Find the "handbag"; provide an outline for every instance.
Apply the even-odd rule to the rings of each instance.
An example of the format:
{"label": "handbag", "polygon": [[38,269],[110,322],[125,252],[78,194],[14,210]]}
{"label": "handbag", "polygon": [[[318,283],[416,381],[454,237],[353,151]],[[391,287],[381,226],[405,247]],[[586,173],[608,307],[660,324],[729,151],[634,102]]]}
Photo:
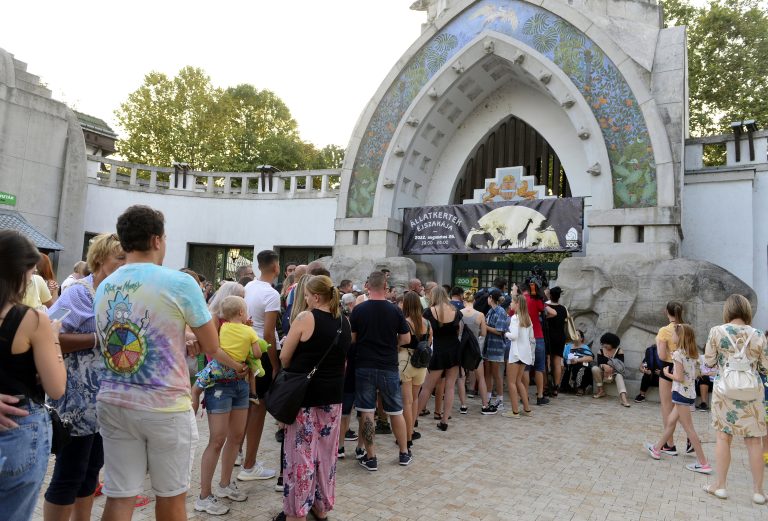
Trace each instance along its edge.
{"label": "handbag", "polygon": [[71,442],[71,433],[73,426],[68,420],[62,419],[58,413],[57,409],[47,404],[43,404],[50,417],[52,429],[51,450],[51,454],[58,454],[60,450]]}
{"label": "handbag", "polygon": [[[729,354],[721,371],[721,375],[716,381],[716,390],[723,396],[732,400],[748,401],[763,400],[764,394],[761,379],[753,369],[747,356],[746,351],[756,331],[753,327],[746,341],[734,339],[723,326],[723,332],[730,343],[736,351]],[[742,341],[744,345],[738,347]]]}
{"label": "handbag", "polygon": [[308,385],[320,365],[333,348],[338,344],[343,328],[343,314],[341,314],[340,326],[333,341],[321,358],[309,373],[292,372],[282,368],[277,375],[265,397],[266,410],[278,421],[287,425],[292,425],[295,421],[305,396]]}

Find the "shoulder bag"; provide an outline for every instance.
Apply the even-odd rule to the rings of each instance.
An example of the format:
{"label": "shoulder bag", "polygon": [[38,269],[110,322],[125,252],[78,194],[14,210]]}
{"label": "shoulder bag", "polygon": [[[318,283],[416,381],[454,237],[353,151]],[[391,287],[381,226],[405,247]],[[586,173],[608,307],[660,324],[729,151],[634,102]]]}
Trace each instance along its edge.
{"label": "shoulder bag", "polygon": [[343,328],[344,317],[342,312],[339,328],[334,339],[331,344],[311,371],[307,373],[291,372],[283,368],[278,373],[265,397],[265,402],[267,410],[272,416],[280,422],[289,425],[294,423],[305,396],[308,385],[320,365],[334,347],[338,344]]}
{"label": "shoulder bag", "polygon": [[566,311],[566,316],[564,326],[565,331],[564,331],[567,342],[572,342],[578,338],[578,331],[575,325],[573,318],[567,308],[568,307],[563,306]]}

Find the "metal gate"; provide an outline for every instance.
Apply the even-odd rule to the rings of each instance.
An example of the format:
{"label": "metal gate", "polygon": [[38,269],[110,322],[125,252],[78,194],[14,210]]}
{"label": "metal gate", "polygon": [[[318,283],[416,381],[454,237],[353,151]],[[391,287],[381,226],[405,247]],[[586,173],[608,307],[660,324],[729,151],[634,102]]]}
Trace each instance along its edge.
{"label": "metal gate", "polygon": [[515,282],[520,286],[530,274],[532,269],[539,267],[547,274],[547,278],[551,280],[557,277],[558,262],[529,263],[494,261],[478,261],[454,259],[452,271],[452,285],[461,287],[465,289],[476,288],[486,288],[492,286],[495,278],[500,277],[506,278],[510,287]]}

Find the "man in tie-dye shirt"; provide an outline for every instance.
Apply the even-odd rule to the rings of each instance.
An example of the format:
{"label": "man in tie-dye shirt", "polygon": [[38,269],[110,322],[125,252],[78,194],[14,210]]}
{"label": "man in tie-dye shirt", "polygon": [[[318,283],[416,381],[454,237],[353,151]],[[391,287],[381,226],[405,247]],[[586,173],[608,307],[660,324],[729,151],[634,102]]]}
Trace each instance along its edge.
{"label": "man in tie-dye shirt", "polygon": [[156,498],[156,518],[171,521],[186,519],[185,501],[198,433],[191,407],[190,383],[186,361],[185,329],[189,325],[204,352],[230,367],[245,372],[244,364],[235,362],[219,348],[217,333],[199,287],[190,275],[162,267],[166,246],[163,214],[146,206],[131,206],[117,220],[117,230],[121,245],[126,254],[126,264],[104,280],[98,287],[94,301],[97,330],[106,367],[97,398],[97,414],[105,452],[104,493],[107,497],[103,519],[127,521],[131,518],[136,496],[142,492],[144,480],[148,471]]}

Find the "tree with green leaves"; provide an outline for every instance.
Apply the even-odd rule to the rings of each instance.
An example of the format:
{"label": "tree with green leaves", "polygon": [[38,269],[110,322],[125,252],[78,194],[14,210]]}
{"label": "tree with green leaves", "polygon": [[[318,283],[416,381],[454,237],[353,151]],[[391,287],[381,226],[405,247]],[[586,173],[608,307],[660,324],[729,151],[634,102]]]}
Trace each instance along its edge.
{"label": "tree with green leaves", "polygon": [[666,0],[663,5],[666,26],[687,25],[688,45],[690,132],[697,136],[717,133],[730,132],[729,122],[754,118],[762,128],[768,127],[768,32],[768,0],[710,0],[703,6],[692,0]]}
{"label": "tree with green leaves", "polygon": [[274,92],[247,84],[221,89],[213,86],[209,78],[201,68],[185,67],[173,78],[157,72],[151,72],[145,76],[144,84],[131,94],[116,112],[117,120],[128,136],[117,142],[118,153],[128,161],[156,165],[170,165],[175,162],[187,162],[196,170],[209,171],[252,172],[262,165],[271,165],[282,171],[306,169],[339,168],[343,159],[343,149],[332,144],[319,150],[312,144],[301,140],[296,122],[284,102]]}

